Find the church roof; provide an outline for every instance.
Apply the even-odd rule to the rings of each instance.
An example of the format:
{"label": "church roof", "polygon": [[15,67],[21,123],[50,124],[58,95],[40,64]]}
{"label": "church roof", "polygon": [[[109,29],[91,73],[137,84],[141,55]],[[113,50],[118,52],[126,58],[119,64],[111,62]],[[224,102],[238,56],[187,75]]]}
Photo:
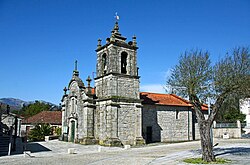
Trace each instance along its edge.
{"label": "church roof", "polygon": [[75,62],[75,69],[73,71],[73,75],[71,81],[70,81],[68,86],[70,86],[70,84],[74,81],[76,81],[80,89],[81,88],[85,88],[84,84],[82,80],[79,76],[79,71],[77,69],[77,59]]}
{"label": "church roof", "polygon": [[40,124],[44,123],[53,124],[61,125],[62,119],[62,115],[61,111],[43,111],[39,113],[26,119],[22,120],[22,124]]}
{"label": "church roof", "polygon": [[106,40],[106,44],[102,45],[101,43],[101,39],[98,39],[98,43],[96,51],[98,52],[99,51],[103,49],[108,47],[111,44],[122,47],[136,50],[137,49],[138,49],[137,45],[136,38],[135,36],[132,37],[132,41],[126,42],[126,40],[127,38],[121,35],[121,33],[119,31],[119,26],[117,21],[116,20],[115,25],[112,31],[111,30],[111,34],[110,38],[107,38]]}
{"label": "church roof", "polygon": [[[141,92],[140,94],[140,98],[143,99],[142,105],[143,104],[157,105],[174,106],[179,106],[192,107],[192,105],[189,101],[182,98],[174,94],[163,94],[157,93]],[[207,105],[204,104],[202,107],[202,110],[208,110]]]}
{"label": "church roof", "polygon": [[80,89],[81,88],[85,88],[85,86],[82,80],[82,79],[77,76],[73,76],[71,80],[70,81],[68,86],[70,86],[70,84],[74,81],[76,81]]}

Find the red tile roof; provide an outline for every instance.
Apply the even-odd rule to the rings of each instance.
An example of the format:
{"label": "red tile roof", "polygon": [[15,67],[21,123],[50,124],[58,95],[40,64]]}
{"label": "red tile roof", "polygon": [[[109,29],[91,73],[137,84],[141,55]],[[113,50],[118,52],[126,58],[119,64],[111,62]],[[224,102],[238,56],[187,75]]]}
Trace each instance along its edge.
{"label": "red tile roof", "polygon": [[22,120],[23,125],[24,124],[28,124],[43,123],[56,124],[61,125],[62,121],[62,115],[61,111],[43,111],[39,113],[24,120]]}
{"label": "red tile roof", "polygon": [[153,93],[145,92],[141,92],[140,94],[140,98],[143,99],[143,104],[150,104],[163,105],[167,105],[182,106],[186,106],[190,107],[192,106],[189,102],[174,94],[165,94]]}
{"label": "red tile roof", "polygon": [[[140,98],[143,99],[142,105],[143,104],[160,105],[177,106],[181,106],[192,107],[192,105],[189,101],[182,98],[174,94],[161,94],[157,93],[141,92],[140,94]],[[207,105],[203,105],[202,108],[202,110],[207,110]]]}
{"label": "red tile roof", "polygon": [[203,104],[202,106],[202,110],[207,111],[208,111],[208,105],[207,104]]}

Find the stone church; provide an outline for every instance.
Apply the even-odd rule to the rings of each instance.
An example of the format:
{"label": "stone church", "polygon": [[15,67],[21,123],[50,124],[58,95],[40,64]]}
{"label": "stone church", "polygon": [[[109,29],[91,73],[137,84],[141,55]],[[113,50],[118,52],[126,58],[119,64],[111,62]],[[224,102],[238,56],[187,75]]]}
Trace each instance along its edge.
{"label": "stone church", "polygon": [[106,146],[137,145],[151,142],[162,141],[175,141],[192,140],[196,138],[197,129],[194,116],[191,105],[185,100],[173,94],[159,94],[139,92],[139,79],[137,61],[137,44],[135,35],[132,37],[132,41],[127,42],[125,37],[120,34],[119,29],[118,22],[116,22],[109,39],[108,37],[104,45],[99,38],[96,51],[97,57],[95,84],[94,88],[90,87],[91,80],[89,76],[87,79],[87,86],[85,86],[79,75],[76,62],[72,78],[69,83],[67,88],[65,87],[62,99],[62,136],[63,140],[85,144],[98,144]]}

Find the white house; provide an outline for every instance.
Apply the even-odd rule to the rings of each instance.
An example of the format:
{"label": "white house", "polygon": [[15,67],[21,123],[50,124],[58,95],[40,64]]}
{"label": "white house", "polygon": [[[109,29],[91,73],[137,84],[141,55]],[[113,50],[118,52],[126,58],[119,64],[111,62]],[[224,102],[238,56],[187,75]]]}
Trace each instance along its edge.
{"label": "white house", "polygon": [[248,98],[240,100],[240,111],[244,114],[246,115],[246,125],[244,129],[242,130],[247,131],[244,133],[248,134],[246,133],[250,133],[250,98]]}

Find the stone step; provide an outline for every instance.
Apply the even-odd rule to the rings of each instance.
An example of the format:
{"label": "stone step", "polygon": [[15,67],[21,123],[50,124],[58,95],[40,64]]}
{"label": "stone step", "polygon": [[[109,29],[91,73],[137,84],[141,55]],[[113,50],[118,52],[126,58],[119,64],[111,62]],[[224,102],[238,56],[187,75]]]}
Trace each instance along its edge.
{"label": "stone step", "polygon": [[8,151],[9,146],[4,146],[6,147],[0,147],[0,152],[7,151]]}
{"label": "stone step", "polygon": [[8,155],[9,146],[10,138],[9,136],[0,136],[0,156],[3,156]]}
{"label": "stone step", "polygon": [[4,147],[0,146],[0,156],[4,156],[9,154],[8,153],[9,147],[7,146],[8,147]]}

